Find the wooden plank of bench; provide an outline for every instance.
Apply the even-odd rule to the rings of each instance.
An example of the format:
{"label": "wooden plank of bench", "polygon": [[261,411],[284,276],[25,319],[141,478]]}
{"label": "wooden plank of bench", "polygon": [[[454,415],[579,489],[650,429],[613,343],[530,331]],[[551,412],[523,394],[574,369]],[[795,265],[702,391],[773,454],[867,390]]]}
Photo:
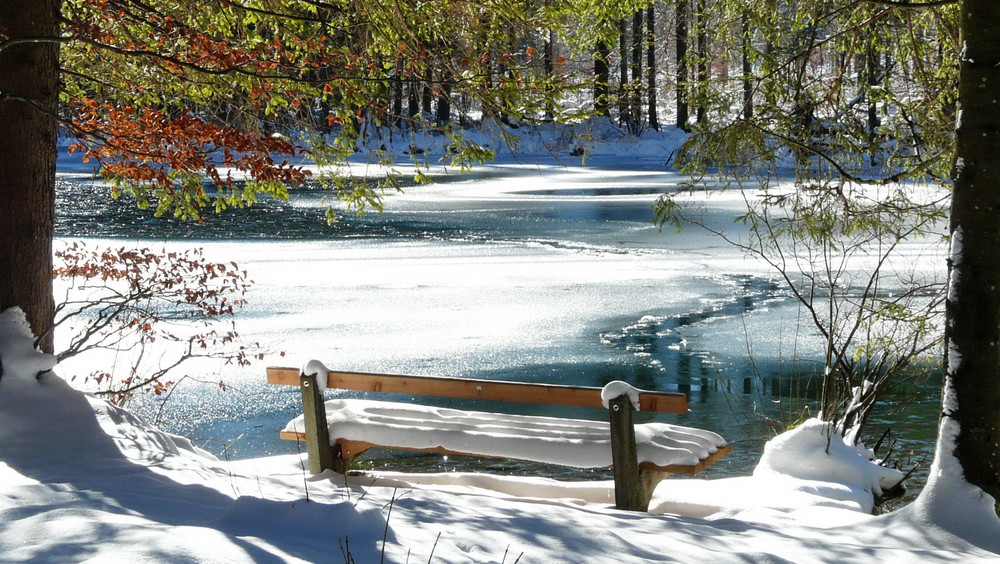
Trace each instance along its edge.
{"label": "wooden plank of bench", "polygon": [[[388,446],[363,441],[343,439],[335,439],[334,444],[340,447],[341,456],[349,460],[370,449],[379,448],[394,450],[450,455],[467,456],[479,458],[490,458],[507,459],[507,457],[486,455],[452,450],[441,447],[424,447]],[[302,441],[306,441],[306,434],[300,432],[280,431],[281,439]]]}
{"label": "wooden plank of bench", "polygon": [[676,465],[658,466],[648,462],[640,463],[639,468],[646,471],[656,471],[675,474],[694,475],[702,471],[716,462],[730,452],[732,444],[727,444],[700,461],[697,465]]}
{"label": "wooden plank of bench", "polygon": [[[334,388],[361,391],[461,398],[602,408],[601,394],[602,388],[475,379],[466,379],[429,376],[396,375],[338,371],[328,371],[327,388]],[[687,395],[680,393],[642,391],[640,395],[640,411],[675,413],[688,413]],[[271,384],[299,386],[299,369],[283,367],[268,367],[266,380]]]}

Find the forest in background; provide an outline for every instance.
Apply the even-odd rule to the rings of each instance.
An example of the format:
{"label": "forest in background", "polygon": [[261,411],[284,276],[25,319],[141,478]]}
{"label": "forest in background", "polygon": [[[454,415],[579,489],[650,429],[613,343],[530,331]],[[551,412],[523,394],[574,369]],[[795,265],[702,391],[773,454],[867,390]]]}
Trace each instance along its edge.
{"label": "forest in background", "polygon": [[[501,123],[495,133],[543,122],[574,122],[604,115],[632,134],[672,125],[695,133],[679,164],[696,169],[721,166],[766,171],[780,159],[778,148],[792,151],[801,171],[811,177],[883,182],[905,178],[941,180],[948,178],[957,93],[958,23],[955,5],[915,9],[892,4],[814,0],[752,2],[743,0],[678,0],[673,2],[511,1],[472,3],[443,1],[350,3],[270,0],[197,3],[72,0],[63,7],[69,36],[63,46],[63,122],[118,185],[144,201],[151,196],[160,209],[194,217],[210,201],[198,188],[204,175],[225,186],[217,166],[236,166],[260,181],[248,191],[229,192],[215,207],[247,200],[257,190],[280,195],[285,186],[305,179],[291,162],[271,160],[269,155],[305,155],[319,164],[338,162],[363,149],[379,154],[385,140],[417,127],[452,139],[446,161],[462,166],[489,159],[491,152],[463,139],[462,129]],[[342,198],[366,200],[356,186],[334,185]],[[213,154],[228,141],[237,141],[241,151]]]}

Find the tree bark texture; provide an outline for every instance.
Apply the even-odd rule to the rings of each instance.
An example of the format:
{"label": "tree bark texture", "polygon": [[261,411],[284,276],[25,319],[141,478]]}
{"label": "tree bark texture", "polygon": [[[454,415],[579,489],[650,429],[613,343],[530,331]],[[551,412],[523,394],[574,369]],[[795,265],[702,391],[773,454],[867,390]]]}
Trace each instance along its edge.
{"label": "tree bark texture", "polygon": [[595,49],[594,62],[594,105],[595,113],[602,116],[607,116],[609,113],[609,94],[610,72],[608,61],[610,57],[610,49],[604,41],[598,43]]}
{"label": "tree bark texture", "polygon": [[689,119],[687,90],[688,86],[688,59],[687,55],[688,37],[688,23],[689,9],[688,0],[677,0],[675,17],[676,21],[675,36],[676,70],[676,126],[684,131],[688,131],[688,119]]}
{"label": "tree bark texture", "polygon": [[[35,334],[48,333],[41,343],[43,350],[52,351],[53,343],[50,331],[54,313],[52,282],[52,243],[53,239],[58,88],[58,44],[53,41],[37,41],[10,45],[0,49],[0,274],[0,309],[17,306],[24,310]],[[4,0],[0,5],[0,34],[15,40],[20,37],[57,37],[61,0]]]}
{"label": "tree bark texture", "polygon": [[647,8],[646,19],[646,66],[648,119],[649,127],[657,132],[660,128],[657,111],[656,63],[655,49],[656,45],[655,28],[655,9],[653,3]]}
{"label": "tree bark texture", "polygon": [[626,19],[621,19],[619,23],[619,95],[618,100],[619,124],[623,126],[629,125],[630,98],[629,83],[629,56],[628,23]]}
{"label": "tree bark texture", "polygon": [[753,97],[753,88],[751,80],[752,72],[752,68],[750,58],[750,52],[751,34],[748,15],[744,14],[741,20],[741,63],[743,98],[743,118],[748,121],[752,119],[754,114]]}
{"label": "tree bark texture", "polygon": [[698,89],[699,93],[697,105],[696,118],[699,125],[704,124],[706,117],[706,105],[705,94],[708,90],[709,72],[708,49],[708,36],[707,27],[706,4],[705,0],[698,0],[697,7],[697,50],[698,54],[697,73]]}
{"label": "tree bark texture", "polygon": [[951,216],[952,250],[950,260],[950,288],[946,309],[946,373],[943,416],[957,421],[959,428],[954,454],[960,462],[967,480],[1000,501],[1000,261],[996,255],[1000,245],[1000,35],[995,31],[1000,24],[1000,3],[995,0],[964,0],[961,5],[961,26],[965,50],[960,65],[959,94],[960,111],[956,135],[957,157],[953,175],[953,198]]}
{"label": "tree bark texture", "polygon": [[641,101],[642,86],[642,64],[644,40],[644,33],[643,10],[636,10],[633,16],[632,27],[632,48],[630,68],[631,81],[629,90],[630,96],[630,124],[634,132],[639,131],[642,120]]}

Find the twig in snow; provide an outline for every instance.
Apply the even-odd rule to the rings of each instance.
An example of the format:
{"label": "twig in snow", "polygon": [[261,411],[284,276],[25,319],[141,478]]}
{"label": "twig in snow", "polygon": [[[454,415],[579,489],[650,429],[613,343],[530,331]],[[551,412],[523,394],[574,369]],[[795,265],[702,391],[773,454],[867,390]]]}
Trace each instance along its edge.
{"label": "twig in snow", "polygon": [[398,488],[394,488],[391,500],[388,505],[389,509],[386,518],[382,541],[380,561],[380,564],[384,564],[385,549],[388,530],[392,509],[396,500],[396,493]]}
{"label": "twig in snow", "polygon": [[345,564],[356,564],[356,561],[350,551],[349,546],[349,537],[345,537],[343,541],[339,541],[340,548]]}
{"label": "twig in snow", "polygon": [[298,456],[299,457],[300,467],[302,474],[305,493],[305,499],[307,503],[311,501],[310,499],[308,487],[308,481],[304,464],[301,455],[301,449],[300,444],[297,440],[295,443]]}
{"label": "twig in snow", "polygon": [[430,564],[437,546],[439,540],[441,535],[441,532],[439,532],[432,547],[427,563],[428,564]]}

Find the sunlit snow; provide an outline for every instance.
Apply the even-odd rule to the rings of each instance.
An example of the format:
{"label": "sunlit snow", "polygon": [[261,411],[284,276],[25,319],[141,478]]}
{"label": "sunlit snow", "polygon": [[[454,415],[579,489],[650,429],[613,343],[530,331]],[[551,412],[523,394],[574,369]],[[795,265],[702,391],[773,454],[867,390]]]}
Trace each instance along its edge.
{"label": "sunlit snow", "polygon": [[[426,474],[379,472],[363,476],[307,475],[303,454],[233,459],[213,456],[182,437],[157,430],[132,413],[70,388],[65,381],[114,364],[114,354],[53,367],[53,358],[31,350],[32,335],[18,309],[0,314],[0,561],[187,562],[373,562],[847,562],[995,562],[1000,555],[1000,529],[989,497],[966,483],[948,450],[955,423],[945,420],[930,484],[914,503],[889,515],[870,516],[871,496],[895,476],[870,461],[866,450],[839,442],[826,425],[812,419],[771,441],[755,471],[732,479],[664,479],[655,491],[648,515],[613,510],[613,483],[449,472]],[[652,242],[666,236],[650,224],[637,229],[623,222],[591,237],[566,238],[551,229],[564,213],[606,224],[593,198],[647,208],[657,192],[673,190],[683,179],[661,167],[679,139],[594,149],[591,169],[561,162],[523,163],[508,157],[475,182],[450,182],[412,190],[387,201],[387,216],[406,220],[410,211],[449,215],[471,207],[496,210],[496,220],[523,229],[516,238],[492,239],[491,231],[455,232],[444,239],[423,238],[197,241],[212,256],[241,263],[257,281],[241,331],[298,363],[314,357],[339,369],[462,375],[519,370],[521,379],[558,357],[577,366],[607,358],[603,352],[579,352],[581,336],[611,343],[647,331],[674,332],[663,324],[679,311],[705,312],[704,322],[687,327],[669,347],[704,346],[706,350],[782,357],[796,328],[795,310],[773,295],[760,309],[718,319],[708,314],[734,298],[733,272],[767,278],[768,268],[692,229],[672,236],[669,250]],[[272,439],[298,406],[294,395],[264,390],[262,367],[240,372],[213,365],[206,373],[227,375],[236,389],[218,403],[176,398],[169,415],[176,420],[207,419],[236,428],[243,443]],[[684,195],[680,200],[704,209],[711,226],[729,229],[745,204],[741,193]],[[896,268],[943,264],[943,253],[919,242],[902,246]],[[734,422],[695,406],[689,424],[730,435]],[[599,337],[594,318],[618,322]],[[154,241],[167,248],[191,246],[192,241]],[[790,354],[809,357],[806,338]],[[319,200],[295,204],[320,208]]]}
{"label": "sunlit snow", "polygon": [[[653,510],[679,512],[659,516],[611,510],[595,483],[554,485],[551,480],[455,476],[452,480],[400,475],[348,478],[332,473],[310,478],[295,455],[227,463],[203,452],[182,438],[156,431],[127,412],[71,389],[53,372],[35,373],[52,361],[31,349],[31,335],[19,309],[0,312],[0,423],[0,553],[5,561],[174,562],[337,562],[348,555],[358,562],[513,562],[657,562],[992,562],[997,558],[996,518],[984,519],[984,506],[922,511],[920,506],[875,519],[842,502],[858,485],[824,481],[826,469],[858,455],[858,449],[790,451],[784,445],[825,439],[810,423],[770,448],[772,460],[809,458],[795,467],[817,469],[821,476],[785,476],[781,464],[769,464],[765,475],[719,481],[665,480],[655,493]],[[708,494],[702,501],[718,501],[717,512],[687,512],[684,500],[699,490]],[[939,469],[942,484],[960,484],[949,467]],[[673,500],[670,483],[690,493]]]}
{"label": "sunlit snow", "polygon": [[[419,404],[355,399],[337,399],[326,402],[326,413],[331,437],[377,444],[388,447],[422,449],[441,447],[447,450],[477,455],[521,459],[584,468],[606,467],[611,465],[610,427],[607,422],[537,416],[514,415],[423,406]],[[722,437],[710,431],[663,423],[642,423],[635,426],[639,463],[650,462],[658,466],[668,466],[674,464],[693,466],[727,444]],[[284,431],[305,433],[304,417],[300,415],[285,426]]]}

